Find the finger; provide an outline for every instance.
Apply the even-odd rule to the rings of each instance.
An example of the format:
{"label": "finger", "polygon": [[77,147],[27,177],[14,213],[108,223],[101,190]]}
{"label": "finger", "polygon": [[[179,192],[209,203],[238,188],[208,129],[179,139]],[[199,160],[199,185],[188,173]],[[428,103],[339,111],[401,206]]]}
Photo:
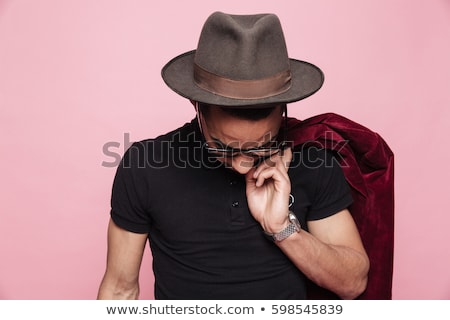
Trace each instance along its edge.
{"label": "finger", "polygon": [[[282,150],[277,154],[261,162],[269,166],[277,166],[281,169],[282,169],[287,172],[290,166],[293,156],[292,150],[291,148],[287,148],[283,150]],[[265,169],[261,166],[261,170]],[[258,172],[255,173],[258,174]]]}
{"label": "finger", "polygon": [[253,174],[253,177],[256,178],[261,172],[267,168],[276,166],[276,162],[273,159],[269,158],[260,162],[256,168],[256,169]]}
{"label": "finger", "polygon": [[264,160],[256,169],[253,174],[253,177],[257,179],[259,177],[260,173],[270,168],[275,168],[281,172],[287,178],[288,178],[287,174],[290,164],[292,157],[292,152],[289,148],[283,156],[279,155],[275,155],[269,159]]}
{"label": "finger", "polygon": [[247,184],[249,182],[254,182],[256,180],[254,176],[254,172],[256,171],[256,168],[254,167],[250,169],[245,176]]}
{"label": "finger", "polygon": [[275,167],[279,164],[281,157],[281,156],[279,153],[272,156],[261,161],[256,167],[257,168],[254,174],[254,177],[258,176],[261,171],[266,169],[268,167]]}
{"label": "finger", "polygon": [[280,162],[285,171],[287,172],[290,166],[293,156],[292,149],[290,148],[286,148],[283,153],[280,154]]}
{"label": "finger", "polygon": [[270,179],[275,182],[276,186],[283,182],[288,185],[290,185],[289,177],[288,176],[286,171],[282,169],[280,171],[279,166],[275,167],[267,167],[263,170],[255,177],[256,179],[256,186],[260,187],[261,186],[265,183],[265,181]]}

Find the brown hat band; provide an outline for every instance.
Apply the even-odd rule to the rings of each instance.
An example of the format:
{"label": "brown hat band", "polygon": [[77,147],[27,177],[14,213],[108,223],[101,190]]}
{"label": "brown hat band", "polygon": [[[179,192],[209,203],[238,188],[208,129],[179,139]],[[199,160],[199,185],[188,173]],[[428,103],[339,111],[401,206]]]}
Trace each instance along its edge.
{"label": "brown hat band", "polygon": [[209,92],[230,98],[239,99],[261,99],[277,95],[287,91],[291,86],[291,74],[290,70],[287,70],[266,78],[254,80],[235,80],[216,75],[206,70],[194,63],[194,81],[199,87]]}

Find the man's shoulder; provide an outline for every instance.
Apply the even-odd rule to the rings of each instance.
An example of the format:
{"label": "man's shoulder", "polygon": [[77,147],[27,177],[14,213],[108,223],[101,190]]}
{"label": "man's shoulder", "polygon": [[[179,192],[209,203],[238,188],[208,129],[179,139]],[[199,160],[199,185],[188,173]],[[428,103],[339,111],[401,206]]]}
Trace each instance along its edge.
{"label": "man's shoulder", "polygon": [[184,142],[193,141],[197,138],[196,135],[196,127],[194,121],[186,123],[180,127],[166,133],[158,135],[158,136],[137,141],[133,142],[134,143],[130,146],[136,149],[144,150],[153,149],[155,145],[167,144],[171,144],[175,142]]}
{"label": "man's shoulder", "polygon": [[317,145],[308,145],[298,145],[293,148],[293,154],[292,167],[302,167],[312,169],[316,169],[322,166],[329,167],[338,164],[336,161],[336,155],[334,151],[330,149]]}
{"label": "man's shoulder", "polygon": [[182,148],[189,148],[193,146],[198,136],[196,133],[197,130],[194,121],[186,123],[180,127],[164,134],[158,136],[154,138],[150,138],[134,142],[125,153],[122,162],[127,164],[131,167],[151,167],[158,166],[169,161],[169,158],[178,154]]}
{"label": "man's shoulder", "polygon": [[145,144],[153,142],[173,141],[176,139],[182,137],[190,137],[190,136],[195,134],[196,130],[196,126],[194,121],[190,121],[192,122],[188,122],[181,126],[175,129],[163,134],[161,134],[153,138],[150,138],[139,141],[137,143]]}

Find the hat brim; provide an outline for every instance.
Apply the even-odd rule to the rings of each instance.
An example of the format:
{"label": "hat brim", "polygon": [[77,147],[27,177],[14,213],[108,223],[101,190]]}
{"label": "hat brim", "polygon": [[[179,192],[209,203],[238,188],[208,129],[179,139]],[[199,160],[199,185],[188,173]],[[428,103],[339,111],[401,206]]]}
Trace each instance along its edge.
{"label": "hat brim", "polygon": [[319,90],[323,84],[324,78],[323,72],[316,66],[307,62],[294,59],[290,59],[291,75],[291,87],[286,91],[280,94],[265,98],[259,99],[238,99],[230,98],[218,95],[205,90],[196,85],[193,78],[194,70],[193,72],[195,50],[180,55],[174,58],[165,65],[162,70],[162,77],[166,84],[174,91],[180,95],[188,99],[212,105],[227,106],[231,107],[248,106],[246,107],[269,105],[295,102],[310,96]]}

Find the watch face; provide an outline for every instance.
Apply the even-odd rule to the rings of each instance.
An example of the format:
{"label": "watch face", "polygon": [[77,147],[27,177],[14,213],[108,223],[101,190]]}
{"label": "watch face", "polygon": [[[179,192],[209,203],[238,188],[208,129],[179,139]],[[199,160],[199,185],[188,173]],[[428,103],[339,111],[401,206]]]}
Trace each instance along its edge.
{"label": "watch face", "polygon": [[285,229],[278,233],[273,234],[265,232],[266,236],[270,237],[271,240],[276,241],[281,241],[285,239],[294,233],[298,233],[301,229],[301,226],[299,221],[293,212],[289,211],[288,217],[290,221],[290,223]]}
{"label": "watch face", "polygon": [[296,232],[299,232],[301,228],[301,225],[299,221],[295,215],[291,210],[289,213],[289,220],[290,220],[293,225],[294,223],[295,228],[297,229]]}
{"label": "watch face", "polygon": [[293,220],[297,220],[297,218],[293,212],[291,210],[288,215],[290,221],[292,222]]}

